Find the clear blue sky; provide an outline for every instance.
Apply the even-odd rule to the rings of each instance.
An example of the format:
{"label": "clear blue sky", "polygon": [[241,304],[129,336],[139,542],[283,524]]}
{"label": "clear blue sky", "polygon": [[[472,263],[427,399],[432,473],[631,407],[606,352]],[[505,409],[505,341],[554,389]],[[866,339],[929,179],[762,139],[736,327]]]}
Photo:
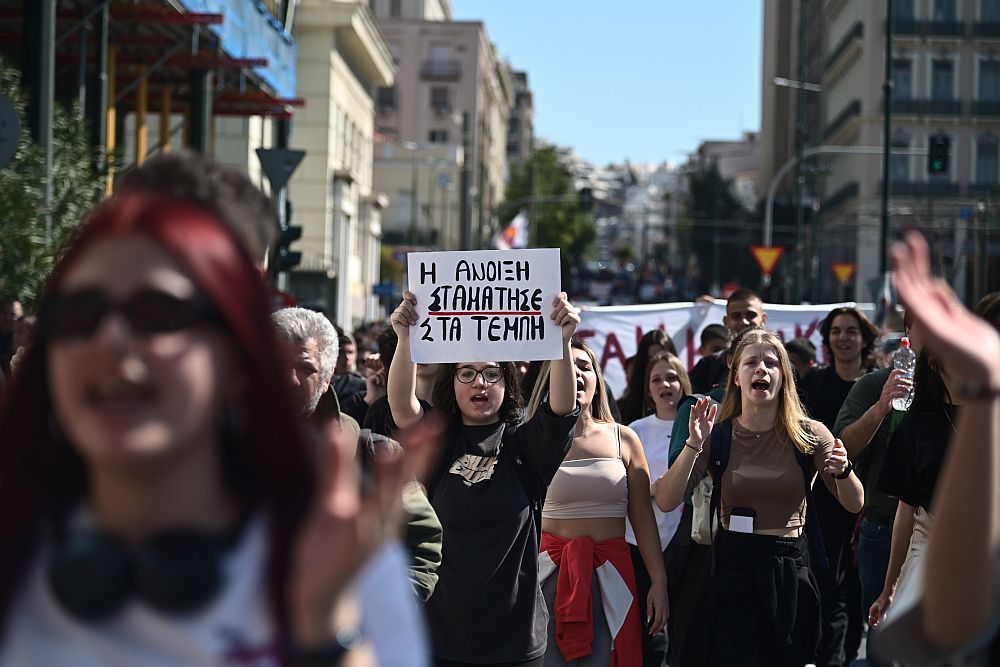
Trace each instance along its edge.
{"label": "clear blue sky", "polygon": [[601,165],[628,158],[635,162],[682,161],[702,140],[738,138],[743,130],[759,130],[762,23],[762,0],[623,0],[616,2],[589,0],[451,0],[454,20],[483,20],[490,38],[516,69],[527,70],[534,95],[536,134],[558,144],[572,146],[584,158]]}

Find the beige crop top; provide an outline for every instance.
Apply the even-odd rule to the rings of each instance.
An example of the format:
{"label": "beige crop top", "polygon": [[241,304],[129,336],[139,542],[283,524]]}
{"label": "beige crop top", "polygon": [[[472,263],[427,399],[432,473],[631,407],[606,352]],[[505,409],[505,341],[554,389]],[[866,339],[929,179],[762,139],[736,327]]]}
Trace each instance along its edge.
{"label": "beige crop top", "polygon": [[621,445],[620,426],[615,425],[618,442],[618,458],[589,458],[565,461],[560,466],[549,485],[542,511],[542,518],[561,519],[610,518],[623,518],[627,515],[628,496],[626,468],[621,457]]}

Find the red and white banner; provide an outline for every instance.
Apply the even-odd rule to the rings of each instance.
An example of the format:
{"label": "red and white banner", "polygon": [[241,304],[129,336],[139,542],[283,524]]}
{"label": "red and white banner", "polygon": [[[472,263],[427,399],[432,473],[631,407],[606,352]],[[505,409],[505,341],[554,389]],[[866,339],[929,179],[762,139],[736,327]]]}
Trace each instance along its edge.
{"label": "red and white banner", "polygon": [[[718,300],[713,304],[693,304],[689,302],[628,306],[592,307],[582,312],[582,322],[578,333],[593,349],[602,368],[608,385],[617,397],[621,396],[625,388],[625,360],[636,353],[639,341],[646,332],[655,329],[662,329],[672,338],[682,360],[690,371],[700,357],[697,353],[701,331],[710,324],[723,324],[726,301]],[[844,305],[852,306],[857,304],[790,305],[769,304],[764,306],[768,317],[766,328],[776,332],[784,341],[802,337],[810,339],[816,347],[818,360],[825,364],[825,353],[822,347],[819,329],[820,322],[833,308]],[[872,309],[870,304],[861,304],[860,308],[870,315]]]}

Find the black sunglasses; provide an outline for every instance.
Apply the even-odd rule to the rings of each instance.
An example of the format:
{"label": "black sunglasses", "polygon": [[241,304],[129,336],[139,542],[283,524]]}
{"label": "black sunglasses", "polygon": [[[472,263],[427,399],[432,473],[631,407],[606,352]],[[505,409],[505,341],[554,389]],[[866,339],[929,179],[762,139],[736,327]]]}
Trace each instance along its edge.
{"label": "black sunglasses", "polygon": [[119,313],[126,321],[133,334],[148,335],[175,332],[205,324],[223,323],[222,317],[214,305],[204,298],[185,299],[154,289],[143,289],[120,301],[114,301],[98,289],[83,289],[78,291],[53,295],[44,304],[40,313],[40,323],[43,334],[53,339],[83,338],[92,335],[106,316],[112,312]]}
{"label": "black sunglasses", "polygon": [[454,370],[455,375],[460,382],[466,384],[470,384],[474,382],[477,375],[481,375],[487,384],[494,384],[503,378],[503,371],[500,367],[492,366],[488,366],[480,370],[470,366],[460,366]]}

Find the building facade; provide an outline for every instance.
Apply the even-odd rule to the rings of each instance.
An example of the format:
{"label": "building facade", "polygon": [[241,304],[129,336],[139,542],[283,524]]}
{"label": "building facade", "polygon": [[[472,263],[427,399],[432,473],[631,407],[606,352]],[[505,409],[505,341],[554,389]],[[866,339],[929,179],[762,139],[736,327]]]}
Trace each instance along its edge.
{"label": "building facade", "polygon": [[[441,249],[478,248],[488,244],[497,228],[497,206],[504,198],[507,173],[507,147],[509,115],[513,97],[512,86],[506,66],[500,61],[482,23],[383,17],[379,21],[398,68],[395,84],[376,91],[377,125],[388,141],[397,145],[391,152],[379,152],[388,161],[375,163],[377,188],[392,195],[386,214],[386,241],[402,246],[436,247]],[[440,230],[451,211],[442,190],[455,187],[460,219],[457,245],[431,245],[432,236],[411,237],[411,229]],[[415,172],[408,186],[399,182],[401,154]],[[453,243],[455,236],[440,233],[437,238]],[[436,183],[434,187],[423,188],[425,183]]]}
{"label": "building facade", "polygon": [[386,202],[373,187],[373,139],[375,131],[375,103],[371,92],[377,88],[392,85],[395,69],[388,46],[366,2],[359,0],[302,0],[297,6],[294,27],[298,48],[299,93],[306,105],[297,114],[289,146],[307,151],[305,157],[289,183],[289,195],[293,206],[292,223],[303,226],[303,236],[296,246],[303,254],[303,262],[292,275],[292,287],[301,302],[322,307],[337,322],[349,330],[361,322],[384,316],[372,287],[378,283],[382,235],[381,208]]}
{"label": "building facade", "polygon": [[[949,154],[945,173],[929,173],[926,155],[895,153],[890,162],[890,234],[909,225],[919,228],[932,242],[938,268],[967,303],[1000,284],[1000,249],[989,241],[990,222],[1000,214],[996,201],[1000,190],[1000,6],[997,0],[893,0],[892,91],[891,146],[926,152],[932,137],[947,137]],[[814,1],[788,5],[806,5],[806,67],[822,86],[816,106],[806,113],[805,123],[820,130],[807,134],[807,144],[856,147],[859,154],[828,155],[817,161],[824,167],[814,188],[819,198],[811,261],[819,267],[816,299],[839,297],[829,263],[855,262],[857,274],[846,296],[859,300],[871,299],[880,273],[882,168],[881,154],[863,155],[861,151],[883,146],[886,1],[857,0]],[[790,156],[787,135],[783,140],[780,118],[794,118],[794,110],[783,110],[767,87],[772,76],[797,77],[797,57],[792,50],[781,73],[779,50],[767,36],[783,22],[797,36],[797,10],[777,9],[765,2],[765,36],[763,117],[774,106],[777,129],[765,143],[766,163],[774,166]]]}
{"label": "building facade", "polygon": [[507,160],[509,165],[519,164],[528,158],[534,149],[534,117],[533,96],[529,85],[527,72],[514,70],[508,67],[513,89],[513,102],[508,123]]}

